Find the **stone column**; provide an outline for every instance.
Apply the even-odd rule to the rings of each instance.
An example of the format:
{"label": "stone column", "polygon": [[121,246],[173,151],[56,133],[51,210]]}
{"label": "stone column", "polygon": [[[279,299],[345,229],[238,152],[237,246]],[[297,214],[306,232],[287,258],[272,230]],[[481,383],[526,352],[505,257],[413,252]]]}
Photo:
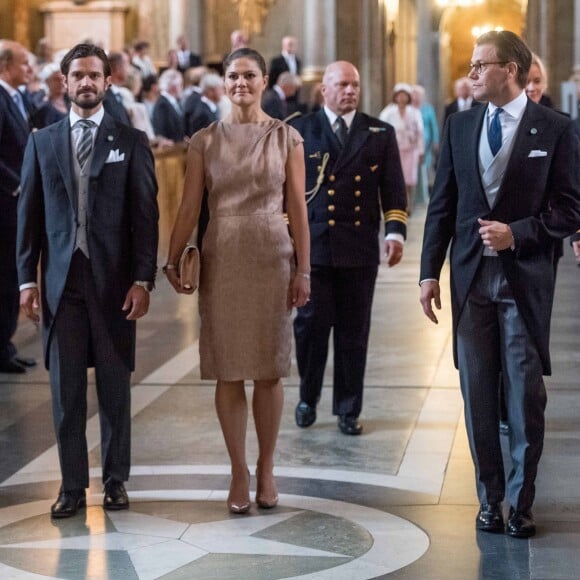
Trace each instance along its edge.
{"label": "stone column", "polygon": [[361,0],[362,24],[360,32],[361,50],[359,69],[362,88],[360,110],[377,117],[384,105],[386,92],[385,71],[385,62],[387,42],[386,35],[386,19],[385,6],[383,0]]}
{"label": "stone column", "polygon": [[336,59],[336,0],[311,0],[304,3],[303,21],[304,25],[304,64],[302,76],[305,82],[317,82],[321,80],[326,65]]}
{"label": "stone column", "polygon": [[191,51],[204,56],[205,53],[204,22],[203,0],[188,0],[186,8],[186,30],[183,31],[187,36],[190,43],[190,47]]}

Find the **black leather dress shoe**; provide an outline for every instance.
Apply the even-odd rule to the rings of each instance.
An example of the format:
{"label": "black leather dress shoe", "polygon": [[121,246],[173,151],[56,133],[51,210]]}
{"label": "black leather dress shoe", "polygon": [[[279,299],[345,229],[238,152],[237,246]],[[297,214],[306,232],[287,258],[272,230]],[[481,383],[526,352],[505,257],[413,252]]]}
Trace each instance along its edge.
{"label": "black leather dress shoe", "polygon": [[300,401],[295,410],[295,420],[298,427],[305,428],[311,426],[316,420],[316,407],[310,405],[304,401]]}
{"label": "black leather dress shoe", "polygon": [[476,519],[476,529],[487,532],[494,533],[503,533],[504,529],[504,522],[501,504],[497,503],[493,503],[491,504],[481,504]]}
{"label": "black leather dress shoe", "polygon": [[0,362],[0,373],[21,374],[26,373],[26,368],[22,365],[17,362],[14,358]]}
{"label": "black leather dress shoe", "polygon": [[107,510],[123,510],[129,508],[129,499],[123,483],[116,481],[111,481],[106,484],[105,485],[103,507]]}
{"label": "black leather dress shoe", "polygon": [[35,359],[29,357],[25,357],[17,355],[12,358],[15,362],[24,367],[33,367],[37,365],[37,363]]}
{"label": "black leather dress shoe", "polygon": [[518,511],[513,508],[510,508],[509,516],[506,528],[506,533],[511,536],[517,538],[528,538],[534,536],[536,532],[536,526],[531,512],[524,512]]}
{"label": "black leather dress shoe", "polygon": [[346,435],[359,435],[362,433],[363,429],[362,425],[358,421],[358,417],[340,416],[338,421],[338,425],[341,432]]}
{"label": "black leather dress shoe", "polygon": [[51,507],[51,517],[56,519],[63,518],[68,518],[73,516],[77,513],[79,509],[86,506],[86,494],[84,489],[76,489],[78,490],[60,491],[56,501]]}

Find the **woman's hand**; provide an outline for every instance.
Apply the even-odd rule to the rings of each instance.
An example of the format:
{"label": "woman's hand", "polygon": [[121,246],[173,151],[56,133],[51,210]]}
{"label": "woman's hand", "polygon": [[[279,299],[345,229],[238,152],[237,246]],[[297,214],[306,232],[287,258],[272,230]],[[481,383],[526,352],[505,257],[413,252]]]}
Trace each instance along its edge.
{"label": "woman's hand", "polygon": [[187,289],[182,287],[181,284],[177,269],[175,268],[165,268],[165,274],[168,280],[175,290],[176,292],[184,294],[194,294],[195,289],[191,288]]}
{"label": "woman's hand", "polygon": [[288,300],[288,309],[295,307],[303,307],[310,299],[310,277],[300,273],[296,273],[290,287],[290,290]]}

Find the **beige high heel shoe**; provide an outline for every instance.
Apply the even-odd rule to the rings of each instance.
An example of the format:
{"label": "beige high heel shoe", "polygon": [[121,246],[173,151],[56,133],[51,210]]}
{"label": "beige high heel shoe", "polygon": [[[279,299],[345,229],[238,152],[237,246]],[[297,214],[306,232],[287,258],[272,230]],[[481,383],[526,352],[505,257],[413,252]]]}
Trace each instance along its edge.
{"label": "beige high heel shoe", "polygon": [[[257,505],[261,508],[266,509],[270,509],[275,507],[278,505],[279,499],[277,491],[269,497],[263,494],[260,472],[260,468],[257,466],[256,471],[257,487],[255,499]],[[274,481],[274,487],[275,485],[275,479]]]}
{"label": "beige high heel shoe", "polygon": [[247,474],[248,484],[248,491],[247,500],[242,500],[236,499],[234,500],[232,496],[233,477],[230,485],[230,489],[227,501],[227,506],[229,511],[234,514],[244,514],[248,512],[250,508],[249,485],[250,475],[248,470]]}

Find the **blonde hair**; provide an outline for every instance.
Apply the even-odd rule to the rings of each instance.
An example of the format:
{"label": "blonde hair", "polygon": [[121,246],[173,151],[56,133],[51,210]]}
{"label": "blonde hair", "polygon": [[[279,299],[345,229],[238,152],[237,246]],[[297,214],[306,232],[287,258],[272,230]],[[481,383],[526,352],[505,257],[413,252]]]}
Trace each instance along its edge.
{"label": "blonde hair", "polygon": [[540,72],[540,76],[542,80],[542,93],[548,90],[548,78],[546,69],[544,64],[540,57],[536,54],[532,52],[532,60],[531,64],[537,66]]}

